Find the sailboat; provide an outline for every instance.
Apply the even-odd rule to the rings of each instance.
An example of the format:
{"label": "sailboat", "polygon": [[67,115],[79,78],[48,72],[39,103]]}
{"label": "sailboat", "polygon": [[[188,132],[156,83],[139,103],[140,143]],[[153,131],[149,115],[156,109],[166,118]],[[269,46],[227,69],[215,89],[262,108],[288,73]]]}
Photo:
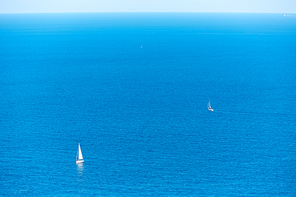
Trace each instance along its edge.
{"label": "sailboat", "polygon": [[210,100],[209,99],[208,106],[208,110],[210,111],[214,111],[214,109],[212,109],[210,104]]}
{"label": "sailboat", "polygon": [[76,157],[76,164],[81,163],[83,163],[84,162],[81,149],[80,146],[80,142],[78,145],[78,149]]}

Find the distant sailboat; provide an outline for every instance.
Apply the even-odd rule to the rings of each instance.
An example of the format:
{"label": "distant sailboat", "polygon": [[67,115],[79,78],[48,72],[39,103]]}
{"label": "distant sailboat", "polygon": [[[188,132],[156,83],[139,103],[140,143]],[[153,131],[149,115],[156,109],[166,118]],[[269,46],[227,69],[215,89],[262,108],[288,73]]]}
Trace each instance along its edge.
{"label": "distant sailboat", "polygon": [[76,157],[76,164],[81,163],[83,163],[84,162],[81,150],[80,146],[80,142],[78,145],[78,149]]}
{"label": "distant sailboat", "polygon": [[210,111],[214,111],[214,109],[212,109],[210,104],[210,100],[209,99],[208,106],[208,110]]}

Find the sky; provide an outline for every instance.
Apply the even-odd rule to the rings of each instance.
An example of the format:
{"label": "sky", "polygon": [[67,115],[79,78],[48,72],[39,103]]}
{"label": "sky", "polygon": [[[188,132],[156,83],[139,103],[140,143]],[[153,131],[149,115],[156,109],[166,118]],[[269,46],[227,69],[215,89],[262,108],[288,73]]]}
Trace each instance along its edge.
{"label": "sky", "polygon": [[296,0],[0,0],[0,13],[40,13],[63,12],[231,12],[254,13],[296,13]]}

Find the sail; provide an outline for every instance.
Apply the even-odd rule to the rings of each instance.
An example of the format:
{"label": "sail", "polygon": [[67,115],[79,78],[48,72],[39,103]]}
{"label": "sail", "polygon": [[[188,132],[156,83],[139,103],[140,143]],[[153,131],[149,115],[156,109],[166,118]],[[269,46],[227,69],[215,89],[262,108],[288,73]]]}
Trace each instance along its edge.
{"label": "sail", "polygon": [[81,153],[80,143],[78,146],[78,158],[79,160],[83,160],[82,151]]}
{"label": "sail", "polygon": [[210,101],[209,99],[208,108],[209,109],[211,109]]}

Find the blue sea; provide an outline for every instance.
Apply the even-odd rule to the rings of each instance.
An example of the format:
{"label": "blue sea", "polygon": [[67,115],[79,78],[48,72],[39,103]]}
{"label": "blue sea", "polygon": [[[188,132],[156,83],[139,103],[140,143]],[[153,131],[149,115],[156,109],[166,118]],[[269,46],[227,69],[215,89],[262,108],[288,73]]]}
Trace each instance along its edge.
{"label": "blue sea", "polygon": [[[58,13],[54,14],[0,14],[0,195],[16,196],[296,196],[296,18],[277,14],[201,13]],[[80,143],[85,162],[79,165],[75,163],[78,143]],[[206,107],[210,99],[214,112],[209,112]]]}

